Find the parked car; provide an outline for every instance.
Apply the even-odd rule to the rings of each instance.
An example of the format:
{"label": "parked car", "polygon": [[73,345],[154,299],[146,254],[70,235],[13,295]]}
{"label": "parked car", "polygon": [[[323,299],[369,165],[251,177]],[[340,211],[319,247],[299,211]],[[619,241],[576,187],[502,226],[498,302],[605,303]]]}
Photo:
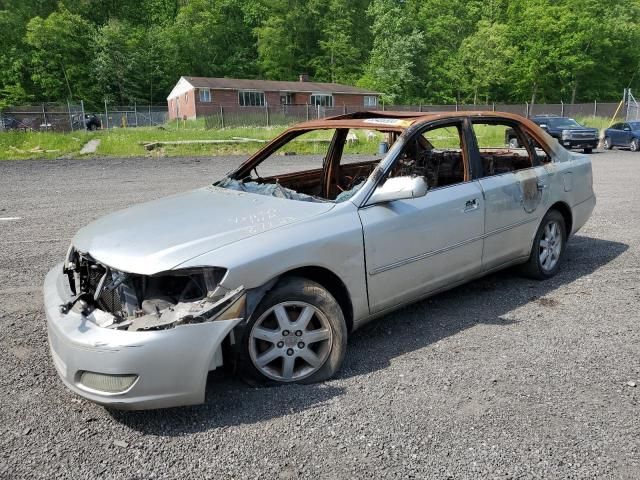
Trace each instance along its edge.
{"label": "parked car", "polygon": [[102,128],[102,123],[100,118],[95,114],[88,114],[86,115],[85,116],[85,128],[90,131],[94,131]]}
{"label": "parked car", "polygon": [[640,151],[640,121],[631,122],[616,123],[604,131],[604,137],[603,144],[605,149],[609,150],[615,147],[620,147],[629,148],[635,152]]}
{"label": "parked car", "polygon": [[[549,115],[541,115],[530,118],[532,121],[538,125],[551,136],[557,139],[560,144],[568,149],[583,149],[584,153],[591,153],[599,145],[599,133],[598,129],[584,127],[572,118]],[[512,135],[508,135],[506,141],[511,148],[520,148],[521,146],[516,136]]]}
{"label": "parked car", "polygon": [[[43,284],[49,339],[54,365],[67,388],[94,402],[122,409],[155,408],[203,402],[208,372],[227,364],[255,385],[325,381],[337,372],[344,358],[348,335],[369,321],[408,304],[507,266],[518,265],[527,276],[542,280],[554,276],[560,269],[568,238],[584,225],[595,206],[590,159],[564,149],[533,122],[515,115],[491,112],[440,113],[364,112],[298,124],[283,133],[230,173],[209,186],[125,209],[92,222],[76,234],[65,258],[49,272]],[[367,142],[346,143],[351,133],[364,140],[367,130],[385,134],[391,150],[378,157],[355,155]],[[514,151],[502,145],[504,131],[511,129],[525,148]]]}

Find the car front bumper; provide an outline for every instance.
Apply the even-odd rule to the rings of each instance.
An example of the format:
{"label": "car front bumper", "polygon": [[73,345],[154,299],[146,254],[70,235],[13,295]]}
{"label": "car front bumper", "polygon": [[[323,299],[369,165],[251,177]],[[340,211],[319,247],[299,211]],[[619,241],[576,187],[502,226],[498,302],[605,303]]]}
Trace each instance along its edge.
{"label": "car front bumper", "polygon": [[[48,336],[53,362],[60,377],[66,386],[78,395],[100,404],[114,408],[131,410],[159,408],[200,403],[204,402],[207,373],[222,364],[221,342],[242,319],[223,320],[177,326],[171,329],[151,331],[123,331],[100,327],[83,315],[72,310],[65,314],[60,312],[60,305],[67,303],[72,295],[60,263],[47,274],[44,285],[44,299],[47,321]],[[124,391],[113,393],[88,387],[83,384],[83,372],[93,372],[106,375],[137,375],[136,381]]]}
{"label": "car front bumper", "polygon": [[567,149],[583,149],[587,148],[596,149],[599,143],[599,139],[587,139],[583,140],[575,139],[564,140],[560,140],[561,145],[562,145]]}

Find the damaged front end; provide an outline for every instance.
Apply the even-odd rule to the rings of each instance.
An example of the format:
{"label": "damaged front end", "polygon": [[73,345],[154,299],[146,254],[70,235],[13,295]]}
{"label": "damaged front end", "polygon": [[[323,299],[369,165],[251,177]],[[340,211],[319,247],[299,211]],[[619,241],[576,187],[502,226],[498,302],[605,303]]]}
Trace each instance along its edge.
{"label": "damaged front end", "polygon": [[243,286],[231,291],[219,285],[227,270],[219,268],[204,268],[177,270],[150,275],[122,272],[101,263],[86,253],[76,251],[72,248],[63,264],[56,265],[46,276],[44,286],[44,304],[47,320],[48,339],[54,366],[65,385],[77,394],[102,405],[120,409],[149,409],[201,403],[205,399],[207,373],[223,365],[222,343],[227,339],[231,342],[233,329],[239,326],[247,314],[247,295]]}
{"label": "damaged front end", "polygon": [[178,270],[149,275],[142,275],[122,272],[101,264],[87,254],[78,252],[71,248],[67,256],[63,269],[74,297],[60,306],[60,313],[65,314],[73,309],[103,328],[130,331],[163,330],[183,325],[243,317],[245,306],[244,288],[240,287],[230,292],[218,286],[227,271],[222,268],[202,268]]}

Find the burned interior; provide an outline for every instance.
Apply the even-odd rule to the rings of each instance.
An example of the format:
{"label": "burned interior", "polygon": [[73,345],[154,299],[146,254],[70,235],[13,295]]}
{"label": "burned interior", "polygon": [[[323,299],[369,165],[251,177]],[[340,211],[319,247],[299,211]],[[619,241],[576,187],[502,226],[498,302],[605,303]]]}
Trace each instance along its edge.
{"label": "burned interior", "polygon": [[[540,148],[538,142],[512,122],[502,123],[493,119],[474,120],[469,126],[474,130],[474,139],[465,132],[465,119],[461,117],[444,122],[438,122],[418,133],[409,135],[407,130],[417,118],[401,115],[397,118],[381,113],[368,113],[368,117],[347,116],[310,123],[287,131],[222,180],[215,186],[236,190],[302,201],[339,203],[352,197],[362,186],[378,165],[384,154],[372,155],[379,144],[369,142],[365,155],[347,155],[353,142],[374,138],[390,147],[407,131],[404,147],[385,178],[423,176],[430,190],[471,180],[473,174],[469,170],[472,161],[466,157],[473,149],[469,142],[477,142],[480,172],[476,172],[476,176],[496,175],[516,171],[549,161],[550,155]],[[303,143],[318,146],[319,162],[317,168],[297,172],[293,160],[283,161],[288,156],[295,160]],[[288,164],[288,170],[274,174],[262,174],[270,164]],[[520,144],[516,147],[503,139],[515,135]]]}
{"label": "burned interior", "polygon": [[206,322],[219,317],[221,313],[239,314],[243,306],[239,300],[243,288],[230,292],[219,293],[218,286],[225,272],[222,268],[210,268],[178,270],[154,275],[143,275],[127,273],[114,270],[97,262],[87,254],[82,254],[71,248],[64,269],[69,287],[74,296],[71,301],[59,308],[64,312],[74,309],[91,319],[100,327],[129,331],[160,330],[188,324]]}

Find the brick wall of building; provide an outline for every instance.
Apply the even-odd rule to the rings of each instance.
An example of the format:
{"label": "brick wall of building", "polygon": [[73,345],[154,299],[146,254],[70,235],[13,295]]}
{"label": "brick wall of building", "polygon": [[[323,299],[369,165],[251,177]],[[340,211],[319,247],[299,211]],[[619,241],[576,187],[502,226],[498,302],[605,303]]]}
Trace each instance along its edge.
{"label": "brick wall of building", "polygon": [[[224,109],[232,110],[240,110],[245,108],[239,105],[238,90],[211,90],[211,102],[201,102],[199,96],[199,90],[195,89],[169,101],[169,108],[170,118],[175,118],[175,102],[179,102],[179,117],[184,118],[193,119],[197,117],[202,117],[219,113],[221,105]],[[365,109],[364,102],[364,96],[357,94],[333,94],[334,107],[345,107]],[[311,93],[292,93],[292,102],[296,105],[302,105],[309,104]],[[275,106],[280,105],[280,92],[268,91],[265,94],[265,100],[269,106]]]}
{"label": "brick wall of building", "polygon": [[169,114],[169,118],[174,119],[178,117],[181,119],[186,116],[188,120],[196,118],[196,110],[194,100],[194,91],[192,90],[170,100],[168,104]]}

